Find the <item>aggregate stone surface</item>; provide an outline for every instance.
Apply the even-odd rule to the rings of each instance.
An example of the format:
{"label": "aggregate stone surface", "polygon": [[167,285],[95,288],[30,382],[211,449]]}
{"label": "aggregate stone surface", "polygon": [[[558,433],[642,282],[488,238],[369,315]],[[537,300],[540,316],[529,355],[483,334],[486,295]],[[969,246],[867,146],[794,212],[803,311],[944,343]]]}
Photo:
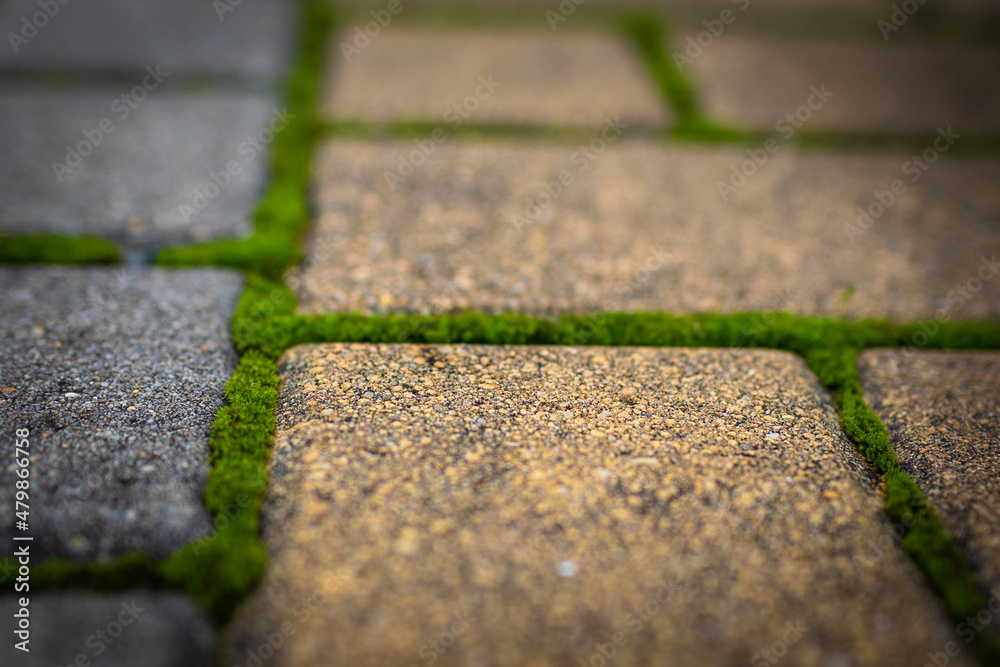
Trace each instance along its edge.
{"label": "aggregate stone surface", "polygon": [[884,550],[867,551],[886,534],[877,482],[840,431],[832,401],[798,357],[774,351],[669,349],[328,344],[294,347],[279,362],[282,384],[263,536],[271,560],[265,581],[234,622],[228,659],[246,662],[279,630],[288,641],[271,659],[275,665],[353,664],[576,665],[610,653],[620,665],[735,665],[763,659],[761,651],[785,641],[789,665],[915,665],[948,639],[948,624],[914,566],[891,540]]}
{"label": "aggregate stone surface", "polygon": [[835,42],[744,38],[723,34],[704,48],[690,44],[698,35],[681,35],[668,51],[685,56],[695,55],[682,69],[696,82],[706,113],[713,118],[778,133],[796,129],[930,133],[948,125],[961,134],[1000,132],[1000,84],[994,74],[1000,66],[1000,53],[989,48],[896,44],[878,39],[872,42]]}
{"label": "aggregate stone surface", "polygon": [[[28,653],[16,649],[12,631],[0,646],[0,659],[6,665],[21,667],[43,667],[81,665],[108,667],[208,667],[212,664],[213,630],[210,622],[192,601],[179,594],[138,590],[114,594],[99,595],[90,593],[46,593],[30,595],[29,615],[31,634]],[[0,609],[6,624],[12,625],[12,617],[20,608],[16,597],[6,592],[0,599]]]}
{"label": "aggregate stone surface", "polygon": [[[652,78],[627,42],[599,33],[554,33],[548,30],[512,31],[439,30],[389,27],[383,30],[362,49],[353,47],[358,38],[352,29],[332,40],[325,110],[328,115],[378,121],[394,119],[437,121],[445,134],[468,122],[602,126],[607,118],[618,118],[637,127],[661,127],[668,116]],[[546,26],[542,15],[538,25]]]}
{"label": "aggregate stone surface", "polygon": [[0,24],[8,44],[0,52],[0,68],[97,70],[104,71],[140,71],[149,65],[161,65],[164,69],[198,73],[206,72],[239,77],[278,77],[290,66],[294,34],[295,3],[282,0],[258,0],[254,2],[175,0],[166,3],[155,0],[101,0],[48,2],[50,18],[35,18],[41,9],[39,0],[8,0],[0,4]]}
{"label": "aggregate stone surface", "polygon": [[0,269],[0,351],[0,438],[13,445],[16,429],[30,429],[30,529],[16,532],[14,525],[15,466],[12,457],[0,469],[0,512],[12,519],[1,524],[0,538],[9,543],[13,535],[31,535],[34,559],[53,556],[77,559],[111,558],[136,549],[161,558],[211,530],[211,521],[202,500],[208,468],[210,427],[223,401],[223,388],[235,369],[236,357],[228,334],[230,319],[243,282],[236,272],[213,270],[58,268]]}
{"label": "aggregate stone surface", "polygon": [[941,316],[963,320],[1000,318],[1000,228],[994,222],[1000,218],[1000,162],[987,159],[962,159],[945,154],[925,172],[907,154],[800,152],[780,143],[771,155],[762,147],[751,149],[763,163],[758,167],[744,149],[714,147],[655,146],[624,140],[607,144],[542,146],[519,143],[447,143],[421,163],[408,162],[417,149],[413,142],[330,141],[320,148],[314,173],[315,221],[302,269],[288,275],[303,312],[517,312],[541,315],[611,311],[787,311],[810,315],[890,318],[903,321]]}
{"label": "aggregate stone surface", "polygon": [[264,188],[267,163],[268,133],[272,118],[282,119],[283,109],[265,95],[235,92],[183,93],[169,90],[171,78],[161,74],[162,82],[139,102],[120,99],[131,91],[112,88],[58,91],[35,89],[5,90],[0,97],[0,123],[8,130],[0,134],[0,150],[7,158],[0,162],[0,180],[6,184],[0,193],[0,232],[55,232],[75,235],[90,233],[116,240],[141,261],[159,247],[225,237],[240,237],[249,234],[253,208]]}
{"label": "aggregate stone surface", "polygon": [[871,350],[861,355],[859,365],[866,398],[886,427],[902,468],[911,475],[939,514],[951,534],[970,557],[971,564],[984,590],[990,589],[1000,598],[1000,433],[1000,353],[982,352]]}

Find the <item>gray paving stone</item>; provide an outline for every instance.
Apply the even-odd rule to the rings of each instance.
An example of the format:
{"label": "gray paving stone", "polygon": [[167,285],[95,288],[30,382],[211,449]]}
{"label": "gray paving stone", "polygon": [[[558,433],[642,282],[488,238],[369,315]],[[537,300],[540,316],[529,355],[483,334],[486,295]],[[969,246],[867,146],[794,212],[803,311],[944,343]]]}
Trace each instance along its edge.
{"label": "gray paving stone", "polygon": [[[1000,162],[943,156],[926,172],[912,165],[910,155],[798,152],[781,144],[772,156],[760,147],[751,150],[766,158],[759,168],[743,149],[715,147],[661,147],[618,141],[600,155],[589,147],[455,142],[441,145],[426,159],[412,142],[368,143],[335,140],[321,147],[314,175],[317,219],[304,268],[288,276],[304,312],[454,312],[468,310],[540,314],[615,311],[755,311],[776,309],[806,314],[912,320],[942,314],[954,319],[1000,319],[1000,279],[997,274]],[[860,206],[876,214],[866,229],[859,226]],[[875,193],[895,200],[880,216]],[[746,169],[751,176],[732,181],[735,169]],[[897,196],[889,191],[896,180],[905,190]]]}
{"label": "gray paving stone", "polygon": [[601,127],[609,116],[638,126],[659,127],[668,116],[651,79],[627,42],[599,33],[553,33],[549,31],[482,31],[451,29],[396,28],[389,26],[356,53],[350,50],[357,35],[349,30],[332,42],[325,109],[328,115],[378,121],[396,119],[439,121],[445,134],[465,122],[519,123]]}
{"label": "gray paving stone", "polygon": [[834,405],[798,357],[782,352],[678,349],[377,345],[312,345],[292,349],[279,364],[282,379],[271,481],[262,518],[270,566],[262,586],[236,619],[229,660],[243,665],[284,638],[271,664],[599,665],[603,659],[621,665],[734,665],[768,661],[760,651],[772,649],[793,665],[917,665],[949,640],[949,625],[915,568],[893,542],[871,551],[887,535],[877,481],[839,430]]}
{"label": "gray paving stone", "polygon": [[[0,24],[7,43],[0,50],[0,68],[140,71],[149,65],[159,65],[170,71],[205,72],[246,77],[276,77],[285,73],[290,64],[294,35],[295,3],[281,0],[259,0],[252,2],[189,0],[174,0],[165,3],[154,0],[89,0],[85,2],[40,0],[8,0],[0,5]],[[43,13],[39,5],[50,6],[48,19]]]}
{"label": "gray paving stone", "polygon": [[[13,518],[0,526],[0,538],[9,543],[12,535],[32,535],[35,558],[54,556],[91,559],[113,557],[137,548],[163,558],[182,545],[211,531],[211,521],[201,501],[208,468],[208,434],[236,361],[228,333],[229,323],[243,280],[234,272],[214,270],[169,271],[160,269],[122,270],[88,268],[0,269],[0,312],[5,313],[0,326],[0,437],[13,444],[15,429],[29,428],[31,482],[29,531],[14,531]],[[0,513],[14,516],[15,465],[5,464],[0,473]]]}
{"label": "gray paving stone", "polygon": [[[865,396],[886,427],[902,468],[911,475],[940,515],[947,528],[966,552],[984,590],[992,590],[1000,602],[1000,421],[1000,353],[879,350],[864,352],[859,362]],[[1000,636],[1000,627],[995,622],[992,629]]]}
{"label": "gray paving stone", "polygon": [[[193,602],[178,594],[137,590],[118,594],[58,593],[35,594],[30,596],[30,654],[15,649],[12,632],[8,631],[0,648],[0,659],[5,665],[21,667],[51,667],[57,665],[86,665],[104,667],[208,667],[212,664],[213,632],[211,624]],[[0,598],[0,611],[8,627],[13,628],[12,617],[20,608],[16,597],[6,594]]]}
{"label": "gray paving stone", "polygon": [[227,92],[183,95],[167,90],[171,83],[169,76],[132,109],[120,96],[133,94],[129,90],[47,91],[6,90],[0,98],[0,151],[6,158],[0,162],[0,233],[48,231],[72,234],[93,233],[114,239],[140,255],[166,245],[249,234],[252,210],[262,191],[267,170],[266,145],[271,120],[284,111],[266,96]]}
{"label": "gray paving stone", "polygon": [[[674,43],[672,53],[698,56],[681,68],[695,81],[707,113],[713,118],[755,128],[783,133],[791,129],[902,132],[934,132],[940,127],[952,126],[957,133],[1000,133],[1000,84],[994,74],[1000,67],[1000,52],[984,48],[908,45],[885,43],[762,40],[730,36],[723,34],[700,52],[688,42],[697,35],[681,35]],[[813,95],[814,89],[831,94]]]}

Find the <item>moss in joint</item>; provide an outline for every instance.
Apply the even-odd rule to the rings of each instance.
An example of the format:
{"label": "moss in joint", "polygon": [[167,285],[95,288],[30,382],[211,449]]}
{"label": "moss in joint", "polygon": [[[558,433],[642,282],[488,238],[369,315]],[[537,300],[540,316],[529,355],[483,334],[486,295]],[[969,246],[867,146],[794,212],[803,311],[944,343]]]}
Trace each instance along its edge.
{"label": "moss in joint", "polygon": [[40,233],[36,234],[0,235],[0,264],[115,264],[121,261],[120,250],[115,244],[105,239],[91,235],[75,237],[57,234]]}

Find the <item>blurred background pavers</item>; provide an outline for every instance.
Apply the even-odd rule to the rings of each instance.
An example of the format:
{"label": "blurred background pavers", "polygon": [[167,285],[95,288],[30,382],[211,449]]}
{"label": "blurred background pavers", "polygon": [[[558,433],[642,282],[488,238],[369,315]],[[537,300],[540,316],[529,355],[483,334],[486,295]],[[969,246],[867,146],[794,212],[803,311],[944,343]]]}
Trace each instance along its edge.
{"label": "blurred background pavers", "polygon": [[[211,530],[211,520],[201,500],[208,468],[210,427],[223,401],[223,388],[235,369],[236,357],[229,338],[229,322],[243,283],[239,273],[217,270],[170,271],[159,269],[26,268],[0,270],[0,351],[0,436],[13,443],[15,429],[30,428],[32,490],[30,530],[17,533],[12,520],[0,527],[0,534],[8,543],[13,534],[33,536],[34,563],[51,556],[81,559],[109,558],[137,549],[161,558]],[[0,512],[14,517],[15,465],[0,470]]]}
{"label": "blurred background pavers", "polygon": [[[41,3],[37,0],[5,0],[0,6],[0,24],[10,48],[0,49],[0,68],[111,71],[140,71],[149,65],[159,65],[167,71],[179,70],[244,78],[271,78],[283,75],[290,65],[293,50],[295,3],[282,0],[256,0],[252,2],[185,0],[162,2],[155,0],[89,0],[82,2],[63,0]],[[34,18],[43,9],[40,4],[47,5],[49,18]],[[12,32],[26,41],[9,37]]]}
{"label": "blurred background pavers", "polygon": [[[1000,80],[994,75],[1000,68],[1000,50],[937,44],[923,45],[811,40],[749,39],[722,35],[703,48],[697,42],[698,34],[679,35],[667,48],[674,58],[690,58],[690,62],[681,61],[681,69],[694,81],[706,113],[714,119],[781,134],[798,129],[901,133],[933,133],[942,126],[964,134],[1000,132]],[[823,90],[824,95],[814,95],[814,90]]]}
{"label": "blurred background pavers", "polygon": [[[993,352],[948,352],[907,350],[871,350],[860,355],[860,370],[866,398],[887,429],[902,469],[909,473],[941,516],[946,526],[969,557],[984,592],[992,589],[1000,596],[1000,394],[1000,354]],[[1000,636],[994,623],[993,630]]]}
{"label": "blurred background pavers", "polygon": [[948,623],[912,564],[892,540],[880,551],[886,532],[877,481],[840,431],[833,402],[799,358],[788,353],[736,350],[330,344],[295,347],[279,362],[282,384],[270,488],[262,519],[270,566],[261,588],[237,617],[229,661],[245,664],[279,628],[286,641],[273,660],[281,665],[477,664],[588,664],[592,654],[626,665],[743,665],[784,637],[790,665],[914,665],[951,638]]}
{"label": "blurred background pavers", "polygon": [[798,151],[781,144],[773,155],[757,148],[758,166],[743,148],[660,146],[605,139],[595,131],[595,141],[579,146],[452,142],[421,163],[413,162],[414,142],[331,141],[319,149],[315,171],[317,216],[303,268],[289,275],[303,312],[457,312],[467,309],[547,315],[578,312],[658,310],[667,312],[785,310],[801,314],[916,319],[940,315],[955,319],[1000,319],[1000,284],[995,257],[1000,250],[1000,190],[1000,162],[990,159],[960,159],[945,155],[914,180],[907,168],[911,155]]}
{"label": "blurred background pavers", "polygon": [[[30,607],[31,635],[30,654],[16,650],[9,638],[0,645],[0,663],[20,667],[49,667],[65,665],[98,665],[102,667],[208,667],[212,664],[213,628],[194,603],[181,594],[137,590],[105,595],[77,592],[32,594]],[[19,609],[14,595],[0,596],[0,615],[9,621]]]}
{"label": "blurred background pavers", "polygon": [[483,30],[391,28],[366,41],[363,50],[353,46],[358,37],[347,31],[331,40],[325,113],[329,116],[355,118],[371,121],[410,120],[438,122],[445,134],[466,123],[537,124],[602,127],[610,117],[637,127],[663,127],[668,113],[643,65],[629,42],[601,32],[552,35],[552,31],[487,31]]}
{"label": "blurred background pavers", "polygon": [[156,248],[225,236],[240,237],[251,233],[250,214],[262,193],[267,169],[266,144],[260,140],[274,137],[268,123],[285,124],[282,111],[269,96],[235,92],[180,93],[171,89],[169,77],[133,110],[118,98],[130,88],[96,87],[66,90],[21,89],[0,95],[0,122],[7,130],[0,134],[0,150],[7,158],[0,162],[0,178],[6,185],[0,193],[0,233],[51,231],[73,235],[97,234],[122,244],[132,262],[148,260]]}
{"label": "blurred background pavers", "polygon": [[262,194],[268,167],[266,153],[275,131],[292,121],[278,104],[282,78],[290,65],[296,7],[294,2],[215,3],[192,0],[164,3],[146,0],[101,0],[94,2],[52,2],[48,17],[36,1],[15,0],[0,5],[0,26],[11,44],[0,52],[0,151],[6,158],[0,164],[0,233],[54,232],[72,235],[96,233],[122,245],[128,263],[145,263],[158,248],[224,237],[244,237],[250,232],[253,207]]}

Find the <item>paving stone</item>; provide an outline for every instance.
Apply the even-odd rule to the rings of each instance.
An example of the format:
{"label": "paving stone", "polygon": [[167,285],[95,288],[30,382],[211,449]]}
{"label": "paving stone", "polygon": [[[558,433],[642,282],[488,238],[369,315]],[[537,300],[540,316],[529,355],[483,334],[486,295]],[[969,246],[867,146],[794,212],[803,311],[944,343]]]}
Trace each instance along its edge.
{"label": "paving stone", "polygon": [[[713,118],[780,133],[799,128],[886,132],[934,132],[940,127],[951,127],[963,134],[1000,132],[1000,86],[994,73],[1000,68],[1000,52],[986,48],[900,45],[877,43],[759,40],[722,35],[683,69],[696,83],[705,111]],[[687,54],[690,35],[684,35],[673,44],[675,53]]]}
{"label": "paving stone", "polygon": [[[267,167],[266,146],[259,138],[268,139],[268,123],[283,111],[267,96],[230,92],[189,95],[154,89],[134,110],[119,98],[130,90],[107,89],[102,91],[6,90],[0,98],[0,123],[8,130],[0,135],[0,150],[7,158],[0,163],[0,179],[7,185],[0,193],[0,232],[52,231],[71,234],[96,233],[123,243],[131,252],[148,253],[158,247],[224,236],[241,236],[249,233],[251,213],[263,187]],[[235,175],[226,172],[231,161]],[[169,76],[159,85],[170,86]]]}
{"label": "paving stone", "polygon": [[[48,593],[31,595],[29,609],[31,626],[30,654],[14,649],[15,642],[10,631],[0,647],[0,654],[3,664],[21,667],[50,667],[56,665],[99,665],[103,667],[208,667],[212,664],[213,630],[208,620],[192,601],[179,594],[140,590],[110,595],[100,595],[85,593]],[[0,598],[0,610],[8,626],[13,628],[12,617],[20,608],[15,596],[5,595]]]}
{"label": "paving stone", "polygon": [[839,429],[833,402],[796,356],[775,351],[670,349],[377,345],[307,345],[288,351],[278,366],[282,376],[271,481],[262,519],[270,566],[261,588],[236,617],[229,658],[246,665],[276,631],[287,639],[272,659],[276,665],[352,664],[577,665],[610,650],[621,665],[745,664],[785,638],[790,665],[916,664],[948,640],[948,625],[912,564],[893,543],[872,555],[865,549],[887,534],[876,481]]}
{"label": "paving stone", "polygon": [[0,26],[10,45],[0,51],[0,68],[140,71],[149,65],[160,65],[168,71],[204,72],[247,77],[275,77],[284,74],[290,65],[294,34],[295,3],[273,0],[240,3],[179,0],[165,3],[154,0],[97,0],[49,3],[51,18],[38,17],[40,0],[8,0],[0,5]]}
{"label": "paving stone", "polygon": [[648,73],[627,43],[599,33],[554,34],[550,31],[502,32],[389,28],[377,35],[360,53],[345,54],[343,44],[353,44],[354,33],[349,31],[332,41],[330,77],[326,98],[326,113],[339,117],[356,117],[372,121],[396,119],[439,121],[445,135],[464,122],[602,126],[607,118],[619,118],[636,126],[663,126],[667,114]]}
{"label": "paving stone", "polygon": [[966,552],[983,588],[993,590],[1000,597],[1000,501],[1000,354],[984,352],[953,352],[898,350],[872,350],[862,354],[859,363],[865,396],[886,427],[902,468],[911,475],[938,512],[949,531]]}
{"label": "paving stone", "polygon": [[[122,270],[89,268],[0,269],[0,312],[5,313],[0,326],[0,437],[12,444],[16,429],[30,429],[31,473],[30,530],[15,532],[12,519],[0,527],[0,538],[10,543],[12,534],[33,536],[34,557],[109,558],[137,548],[161,558],[211,530],[211,520],[201,501],[208,469],[210,427],[223,401],[223,389],[236,365],[227,327],[243,282],[236,272],[213,270],[169,271],[160,269]],[[7,464],[0,472],[0,512],[13,518],[15,468]]]}
{"label": "paving stone", "polygon": [[[468,310],[541,314],[612,311],[754,311],[776,309],[806,314],[913,319],[933,317],[938,310],[952,319],[1000,319],[1000,286],[994,257],[999,250],[1000,162],[944,156],[931,168],[912,181],[905,167],[911,156],[801,152],[782,146],[737,189],[729,187],[734,170],[751,160],[742,149],[714,147],[659,147],[620,141],[590,160],[587,147],[455,142],[439,146],[436,153],[415,169],[405,163],[416,149],[412,142],[366,143],[334,140],[321,148],[315,171],[317,218],[304,269],[288,276],[304,312],[450,312]],[[878,212],[875,190],[897,200],[865,229],[858,228],[859,206]],[[954,292],[975,279],[967,300]],[[897,197],[888,191],[896,179],[906,189]],[[723,201],[718,188],[723,183],[732,190]]]}

